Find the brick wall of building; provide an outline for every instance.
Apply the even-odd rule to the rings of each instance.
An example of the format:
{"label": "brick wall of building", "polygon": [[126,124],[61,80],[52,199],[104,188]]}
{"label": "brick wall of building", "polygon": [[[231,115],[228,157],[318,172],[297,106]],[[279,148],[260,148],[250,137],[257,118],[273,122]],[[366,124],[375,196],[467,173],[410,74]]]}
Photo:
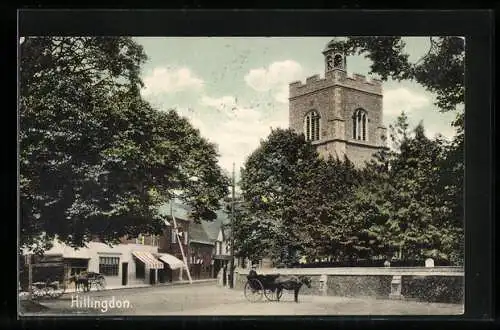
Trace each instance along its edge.
{"label": "brick wall of building", "polygon": [[[159,240],[159,253],[168,253],[175,256],[182,261],[182,255],[180,247],[177,241],[173,242],[172,237],[173,225],[165,229],[163,234]],[[179,220],[181,219],[176,219],[177,225],[185,233],[189,231],[189,221]],[[186,242],[183,233],[182,242],[182,246],[185,254],[188,260],[188,265],[190,261],[188,256],[190,255],[189,246]]]}

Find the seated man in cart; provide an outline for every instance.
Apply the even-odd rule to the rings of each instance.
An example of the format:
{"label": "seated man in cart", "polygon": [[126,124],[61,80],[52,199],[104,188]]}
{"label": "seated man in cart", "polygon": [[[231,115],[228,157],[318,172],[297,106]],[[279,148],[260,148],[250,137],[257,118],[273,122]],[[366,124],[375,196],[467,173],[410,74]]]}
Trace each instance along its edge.
{"label": "seated man in cart", "polygon": [[248,278],[253,278],[257,277],[258,273],[257,275],[256,269],[256,265],[252,265],[250,272],[249,270]]}

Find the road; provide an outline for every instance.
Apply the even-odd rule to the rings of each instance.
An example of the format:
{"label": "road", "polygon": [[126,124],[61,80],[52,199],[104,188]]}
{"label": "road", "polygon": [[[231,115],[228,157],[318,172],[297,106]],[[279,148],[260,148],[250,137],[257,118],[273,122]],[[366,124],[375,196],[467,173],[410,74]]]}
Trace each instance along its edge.
{"label": "road", "polygon": [[234,315],[253,315],[257,316],[268,315],[457,315],[463,313],[462,305],[383,300],[367,298],[328,297],[307,295],[299,296],[299,303],[293,302],[293,293],[285,293],[280,302],[268,302],[265,298],[260,302],[253,303],[246,300],[242,291],[218,287],[212,283],[189,285],[113,290],[78,295],[68,294],[56,300],[42,301],[43,305],[49,308],[47,311],[34,314],[22,314],[40,316],[53,314],[64,315],[72,314],[125,316],[126,315],[163,315],[167,316],[182,315],[221,315],[225,316]]}

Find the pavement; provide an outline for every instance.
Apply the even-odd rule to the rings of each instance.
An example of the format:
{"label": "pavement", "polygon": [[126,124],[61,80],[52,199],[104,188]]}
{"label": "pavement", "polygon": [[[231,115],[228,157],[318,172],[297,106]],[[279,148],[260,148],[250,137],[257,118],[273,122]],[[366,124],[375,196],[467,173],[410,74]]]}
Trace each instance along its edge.
{"label": "pavement", "polygon": [[[113,286],[108,284],[104,290],[99,290],[95,287],[90,287],[90,292],[99,292],[111,290],[122,290],[142,288],[164,287],[166,286],[170,287],[171,286],[188,285],[191,283],[187,280],[183,280],[181,281],[177,281],[165,283],[159,283],[153,286],[149,284],[130,284],[126,286],[118,285]],[[199,283],[208,283],[215,284],[217,280],[212,278],[208,279],[193,280],[192,283],[196,284]],[[68,288],[63,295],[63,297],[68,295],[77,293],[76,288]],[[22,301],[27,298],[28,294],[27,292],[21,292],[19,296]],[[78,293],[82,293],[79,290]]]}
{"label": "pavement", "polygon": [[109,290],[82,294],[66,294],[58,299],[44,301],[40,302],[43,307],[37,312],[23,312],[20,316],[57,316],[78,315],[93,316],[200,316],[204,315],[215,316],[228,316],[232,315],[247,316],[282,315],[398,315],[459,315],[463,313],[463,305],[457,304],[445,304],[404,301],[385,300],[370,298],[357,298],[305,295],[299,297],[299,303],[293,302],[293,292],[285,292],[280,302],[269,302],[264,298],[259,302],[250,302],[246,300],[242,290],[223,288],[209,282],[199,282],[191,284]]}

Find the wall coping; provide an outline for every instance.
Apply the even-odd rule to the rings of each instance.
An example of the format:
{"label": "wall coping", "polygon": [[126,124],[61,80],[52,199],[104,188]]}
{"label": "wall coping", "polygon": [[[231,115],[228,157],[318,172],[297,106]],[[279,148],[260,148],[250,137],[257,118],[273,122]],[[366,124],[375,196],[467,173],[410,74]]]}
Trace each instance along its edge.
{"label": "wall coping", "polygon": [[[256,270],[258,274],[272,274],[293,275],[320,275],[324,274],[329,275],[346,275],[369,276],[447,276],[460,277],[464,276],[464,269],[461,267],[450,267],[445,266],[432,268],[418,267],[349,267],[327,268],[262,268]],[[249,273],[249,269],[236,268],[235,272],[242,275],[246,275]]]}

